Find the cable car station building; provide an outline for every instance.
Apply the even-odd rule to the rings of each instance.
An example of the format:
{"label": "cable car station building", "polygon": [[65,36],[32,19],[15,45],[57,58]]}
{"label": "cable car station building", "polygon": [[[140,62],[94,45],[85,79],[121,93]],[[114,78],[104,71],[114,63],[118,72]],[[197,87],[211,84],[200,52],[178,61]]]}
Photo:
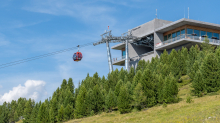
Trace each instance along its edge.
{"label": "cable car station building", "polygon": [[[220,38],[220,25],[211,23],[194,20],[184,18],[173,22],[159,19],[155,19],[132,29],[132,36],[136,36],[141,38],[141,40],[136,42],[128,43],[128,50],[129,66],[133,66],[135,69],[137,66],[137,64],[139,60],[143,60],[143,58],[146,62],[148,60],[150,61],[152,57],[155,57],[156,55],[160,56],[160,55],[165,49],[170,53],[172,49],[178,50],[182,48],[183,47],[190,48],[192,45],[201,44],[206,36],[209,40],[210,44],[215,45],[219,45],[220,43],[219,36]],[[121,50],[121,54],[122,54],[121,58],[114,58],[112,59],[113,65],[125,66],[125,43],[121,43],[111,47],[111,49],[117,50]]]}

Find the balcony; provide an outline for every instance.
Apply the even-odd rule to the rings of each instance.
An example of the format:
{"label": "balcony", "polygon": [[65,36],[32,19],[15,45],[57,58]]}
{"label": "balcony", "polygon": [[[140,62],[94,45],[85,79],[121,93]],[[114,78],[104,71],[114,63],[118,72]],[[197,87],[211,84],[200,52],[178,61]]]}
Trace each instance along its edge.
{"label": "balcony", "polygon": [[120,57],[114,58],[112,59],[113,65],[115,65],[124,66],[125,64],[125,56]]}
{"label": "balcony", "polygon": [[[201,43],[205,40],[206,36],[195,36],[191,34],[183,34],[174,38],[168,39],[167,41],[161,42],[157,44],[156,43],[155,49],[158,50],[170,49],[181,45],[186,44],[191,42],[192,43]],[[220,44],[220,40],[215,37],[211,37],[213,38],[206,38],[208,39],[210,44],[214,45],[218,45]]]}

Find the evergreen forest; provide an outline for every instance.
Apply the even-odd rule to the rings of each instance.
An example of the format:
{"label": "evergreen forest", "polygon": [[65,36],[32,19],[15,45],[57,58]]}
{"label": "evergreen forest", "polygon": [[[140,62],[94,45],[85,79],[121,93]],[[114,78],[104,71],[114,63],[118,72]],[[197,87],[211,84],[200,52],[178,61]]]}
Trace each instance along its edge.
{"label": "evergreen forest", "polygon": [[102,112],[110,112],[118,110],[121,114],[130,112],[134,109],[140,110],[162,104],[178,103],[179,99],[178,95],[178,83],[182,82],[181,77],[187,75],[190,79],[192,83],[192,94],[200,97],[209,93],[218,91],[220,88],[220,48],[210,45],[209,41],[205,41],[200,45],[195,45],[188,49],[184,47],[177,51],[173,49],[169,54],[166,50],[160,55],[160,59],[157,55],[149,61],[140,60],[136,69],[135,70],[132,66],[129,71],[123,69],[119,70],[117,69],[105,76],[101,77],[96,72],[92,77],[88,74],[86,78],[79,83],[79,87],[75,88],[72,78],[66,79],[63,80],[61,86],[56,89],[52,96],[44,101],[36,102],[32,99],[20,98],[17,100],[13,100],[10,102],[4,102],[0,107],[0,123],[16,122],[22,119],[24,123],[50,123],[63,122],[72,119],[81,118],[96,115]]}

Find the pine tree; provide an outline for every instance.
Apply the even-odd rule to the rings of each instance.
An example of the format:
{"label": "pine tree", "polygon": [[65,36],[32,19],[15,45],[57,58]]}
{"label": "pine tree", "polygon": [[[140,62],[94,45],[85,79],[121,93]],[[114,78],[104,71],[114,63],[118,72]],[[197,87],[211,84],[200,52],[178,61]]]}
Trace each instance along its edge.
{"label": "pine tree", "polygon": [[32,102],[30,98],[26,103],[25,105],[24,116],[25,120],[24,118],[23,123],[30,123],[31,119],[31,115],[33,108]]}
{"label": "pine tree", "polygon": [[130,112],[131,110],[129,93],[125,85],[123,85],[122,87],[121,85],[120,91],[117,102],[118,106],[118,108],[121,114]]}
{"label": "pine tree", "polygon": [[171,63],[170,68],[171,73],[176,77],[174,78],[177,78],[178,80],[179,76],[178,77],[180,69],[179,68],[177,59],[174,57]]}
{"label": "pine tree", "polygon": [[146,102],[146,97],[144,93],[143,88],[141,84],[142,83],[137,83],[139,84],[135,87],[133,97],[134,102],[133,100],[133,105],[139,110],[141,110],[144,106],[145,100]]}
{"label": "pine tree", "polygon": [[108,108],[111,112],[112,110],[113,109],[111,108],[116,107],[117,103],[117,99],[113,91],[111,90],[113,89],[110,89],[108,95],[107,94],[105,101],[105,105],[107,106],[107,110]]}
{"label": "pine tree", "polygon": [[136,70],[139,71],[137,70],[144,71],[145,67],[145,60],[140,60],[138,63]]}
{"label": "pine tree", "polygon": [[166,103],[168,103],[175,102],[177,98],[176,98],[178,93],[178,89],[177,85],[176,80],[171,73],[170,75],[165,78],[165,81],[163,91],[163,98]]}
{"label": "pine tree", "polygon": [[104,98],[102,94],[98,85],[96,85],[93,89],[94,103],[94,112],[96,113],[101,111],[102,110],[103,110],[104,105],[103,107],[104,103]]}
{"label": "pine tree", "polygon": [[206,92],[205,83],[203,79],[203,78],[202,74],[200,70],[198,70],[195,74],[195,76],[192,82],[192,86],[194,90],[193,89],[194,94],[198,95],[196,96],[202,96],[199,94],[205,93]]}
{"label": "pine tree", "polygon": [[74,88],[75,88],[72,78],[69,78],[67,86],[68,86],[68,88],[73,95],[74,93]]}
{"label": "pine tree", "polygon": [[86,114],[89,115],[90,115],[91,111],[93,111],[95,109],[94,104],[95,99],[93,98],[95,98],[93,94],[93,90],[90,88],[86,95],[85,103],[87,108],[86,110]]}
{"label": "pine tree", "polygon": [[9,121],[9,111],[7,107],[8,104],[5,102],[4,101],[2,108],[1,106],[2,110],[1,108],[2,111],[0,117],[0,123],[8,123]]}
{"label": "pine tree", "polygon": [[66,79],[63,79],[63,81],[61,85],[61,90],[65,90],[67,87],[67,83]]}
{"label": "pine tree", "polygon": [[73,94],[70,90],[66,90],[66,92],[65,90],[66,96],[64,100],[64,107],[65,107],[69,104],[73,107],[75,107],[75,99]]}
{"label": "pine tree", "polygon": [[208,54],[207,54],[202,65],[201,66],[201,70],[205,84],[207,86],[205,86],[208,93],[211,92],[215,92],[219,90],[220,84],[220,70],[219,66],[220,67],[217,59],[215,54],[214,53],[210,53]]}
{"label": "pine tree", "polygon": [[142,72],[141,71],[137,71],[137,72],[133,79],[131,87],[133,91],[136,86],[140,81],[141,75],[142,77]]}
{"label": "pine tree", "polygon": [[119,96],[121,85],[122,87],[123,81],[121,80],[119,80],[115,88],[115,91],[114,92],[117,98]]}
{"label": "pine tree", "polygon": [[130,68],[130,70],[128,74],[128,81],[132,82],[135,75],[135,71],[132,65]]}
{"label": "pine tree", "polygon": [[148,69],[146,69],[143,74],[141,78],[140,82],[143,88],[144,93],[147,98],[146,101],[147,106],[150,107],[156,104],[154,103],[156,102],[154,88],[155,90],[155,83],[154,83],[152,74],[150,70]]}
{"label": "pine tree", "polygon": [[55,97],[53,98],[52,98],[50,106],[49,114],[50,118],[50,121],[53,123],[57,122],[57,118],[56,118],[58,115],[58,102],[56,97]]}
{"label": "pine tree", "polygon": [[62,104],[60,108],[58,111],[58,117],[57,118],[59,122],[61,122],[65,120],[64,117],[65,112],[64,114],[64,108]]}
{"label": "pine tree", "polygon": [[160,62],[163,64],[169,64],[169,60],[168,53],[166,50],[166,48],[162,54],[161,54],[160,58]]}
{"label": "pine tree", "polygon": [[85,100],[87,92],[86,93],[86,88],[83,86],[81,86],[79,92],[78,96],[77,96],[75,109],[74,116],[76,118],[80,118],[86,115],[86,107]]}
{"label": "pine tree", "polygon": [[45,103],[42,103],[39,110],[38,115],[38,119],[37,117],[38,123],[47,123],[49,120],[47,113],[48,115],[48,113]]}
{"label": "pine tree", "polygon": [[163,99],[164,101],[163,97],[163,93],[164,83],[164,79],[161,74],[159,75],[158,76],[158,80],[157,78],[158,82],[156,84],[156,96],[157,94],[156,98],[157,96],[157,100],[159,103],[163,103]]}

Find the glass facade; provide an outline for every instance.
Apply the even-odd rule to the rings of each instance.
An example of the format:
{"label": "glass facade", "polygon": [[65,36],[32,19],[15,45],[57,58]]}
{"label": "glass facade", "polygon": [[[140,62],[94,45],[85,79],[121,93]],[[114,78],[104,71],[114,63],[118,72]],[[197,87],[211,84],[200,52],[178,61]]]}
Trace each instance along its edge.
{"label": "glass facade", "polygon": [[200,36],[200,30],[194,30],[195,37],[196,36]]}
{"label": "glass facade", "polygon": [[167,39],[167,35],[165,36],[164,37],[164,41],[168,40]]}
{"label": "glass facade", "polygon": [[219,39],[219,34],[217,33],[213,33],[213,37],[217,37],[215,38]]}
{"label": "glass facade", "polygon": [[206,31],[201,31],[201,36],[206,36]]}
{"label": "glass facade", "polygon": [[207,32],[207,34],[208,38],[212,38],[212,32]]}
{"label": "glass facade", "polygon": [[187,34],[193,34],[193,29],[191,29],[187,28]]}
{"label": "glass facade", "polygon": [[[164,41],[166,41],[170,39],[172,39],[171,41],[179,40],[180,39],[184,38],[188,38],[196,40],[205,40],[203,39],[207,36],[209,38],[210,41],[216,41],[216,39],[219,40],[220,35],[219,33],[207,32],[206,31],[193,29],[188,28],[185,30],[186,29],[179,30],[170,34],[164,36]],[[210,39],[212,39],[214,40],[210,40]]]}

